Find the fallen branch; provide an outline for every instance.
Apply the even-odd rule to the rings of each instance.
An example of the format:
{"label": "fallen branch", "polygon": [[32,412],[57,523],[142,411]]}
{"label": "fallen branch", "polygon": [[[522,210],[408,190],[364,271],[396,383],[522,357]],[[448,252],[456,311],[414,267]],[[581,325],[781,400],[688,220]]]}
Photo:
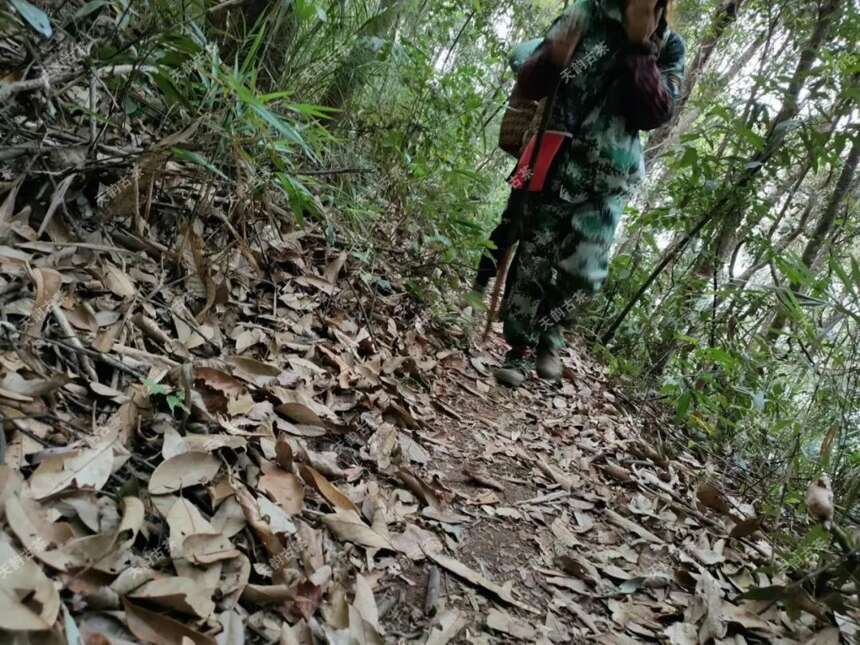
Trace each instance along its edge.
{"label": "fallen branch", "polygon": [[39,341],[62,347],[71,351],[82,354],[128,374],[138,379],[145,379],[146,375],[105,354],[99,352],[82,346],[76,346],[73,344],[60,340],[48,338],[40,338]]}
{"label": "fallen branch", "polygon": [[12,83],[6,83],[0,84],[0,103],[4,102],[14,95],[20,93],[40,89],[49,90],[51,86],[50,78],[44,74],[37,79],[17,81]]}
{"label": "fallen branch", "polygon": [[[14,95],[24,92],[39,90],[49,92],[51,88],[68,82],[83,74],[83,69],[79,72],[67,73],[59,76],[51,77],[44,73],[39,78],[0,84],[0,103],[4,102]],[[109,76],[126,75],[133,72],[150,73],[155,73],[159,71],[158,67],[154,66],[126,64],[103,67],[95,70],[96,76],[100,78]]]}
{"label": "fallen branch", "polygon": [[345,174],[366,174],[375,172],[375,169],[363,168],[346,168],[342,169],[321,170],[313,171],[296,171],[295,174],[303,176],[327,176]]}
{"label": "fallen branch", "polygon": [[97,383],[99,382],[98,376],[93,363],[87,355],[84,346],[59,305],[55,303],[51,305],[52,314],[59,324],[64,333],[68,339],[72,349],[77,353],[82,354],[79,363],[86,372],[91,380]]}

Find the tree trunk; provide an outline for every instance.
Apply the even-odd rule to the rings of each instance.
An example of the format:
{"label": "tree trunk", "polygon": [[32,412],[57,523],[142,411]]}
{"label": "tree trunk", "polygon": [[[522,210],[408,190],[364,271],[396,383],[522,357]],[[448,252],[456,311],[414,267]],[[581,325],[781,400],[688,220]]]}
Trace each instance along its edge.
{"label": "tree trunk", "polygon": [[[783,146],[787,131],[788,122],[795,118],[799,111],[799,97],[820,49],[831,30],[833,20],[841,0],[827,0],[826,4],[820,8],[815,28],[804,48],[788,86],[783,95],[782,108],[770,123],[762,150],[751,160],[747,167],[760,168]],[[706,253],[702,254],[694,269],[695,275],[708,276],[724,264],[734,243],[736,234],[746,211],[746,200],[738,200],[735,208],[727,212],[718,231]]]}
{"label": "tree trunk", "polygon": [[[804,249],[801,260],[806,268],[813,269],[825,244],[833,232],[840,206],[850,191],[860,159],[860,130],[855,129],[852,146],[834,191]],[[787,312],[782,306],[774,317],[767,332],[767,338],[772,341],[776,339],[782,332],[787,322]],[[789,289],[791,293],[798,293],[802,286],[796,282],[790,282]]]}
{"label": "tree trunk", "polygon": [[[772,121],[764,140],[763,146],[744,167],[737,177],[731,178],[724,184],[722,195],[683,237],[678,245],[670,249],[631,301],[622,311],[603,336],[603,342],[608,343],[638,300],[666,267],[710,222],[719,221],[721,225],[711,244],[705,249],[694,266],[695,276],[702,277],[710,276],[718,262],[724,262],[733,239],[746,211],[747,195],[764,166],[781,148],[788,133],[787,123],[799,113],[798,98],[807,79],[818,52],[831,30],[841,0],[828,0],[819,9],[815,26],[804,48],[788,86],[784,92],[782,109]],[[697,292],[695,288],[687,288],[681,296],[678,311],[664,315],[661,353],[668,356],[675,344],[673,329],[685,318],[684,313]]]}

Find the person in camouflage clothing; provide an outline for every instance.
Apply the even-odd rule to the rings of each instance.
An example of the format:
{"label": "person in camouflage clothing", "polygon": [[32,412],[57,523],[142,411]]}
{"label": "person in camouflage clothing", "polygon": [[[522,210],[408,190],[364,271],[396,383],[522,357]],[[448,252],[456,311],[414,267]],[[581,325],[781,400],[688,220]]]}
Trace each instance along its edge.
{"label": "person in camouflage clothing", "polygon": [[500,382],[515,387],[524,382],[532,366],[531,355],[537,350],[537,372],[543,379],[559,379],[562,372],[559,350],[564,346],[561,330],[574,311],[578,300],[599,290],[607,278],[611,244],[628,197],[645,173],[639,131],[655,129],[670,120],[683,82],[685,51],[683,40],[667,27],[668,0],[579,0],[556,20],[542,44],[523,66],[517,81],[521,92],[536,100],[548,95],[561,79],[558,93],[547,128],[573,134],[556,157],[542,193],[531,193],[527,211],[522,216],[517,271],[507,291],[503,312],[504,334],[512,348],[495,376]]}

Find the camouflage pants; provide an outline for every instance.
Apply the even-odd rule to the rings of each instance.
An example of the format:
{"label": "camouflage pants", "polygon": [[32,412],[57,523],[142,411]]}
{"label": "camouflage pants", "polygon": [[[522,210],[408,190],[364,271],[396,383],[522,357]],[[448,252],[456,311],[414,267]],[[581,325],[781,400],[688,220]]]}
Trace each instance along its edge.
{"label": "camouflage pants", "polygon": [[518,252],[518,270],[508,290],[503,312],[505,337],[513,347],[562,348],[564,344],[562,329],[571,319],[578,302],[599,290],[607,278],[610,250],[624,206],[624,198],[618,195],[572,204],[555,197],[533,195],[525,219]]}

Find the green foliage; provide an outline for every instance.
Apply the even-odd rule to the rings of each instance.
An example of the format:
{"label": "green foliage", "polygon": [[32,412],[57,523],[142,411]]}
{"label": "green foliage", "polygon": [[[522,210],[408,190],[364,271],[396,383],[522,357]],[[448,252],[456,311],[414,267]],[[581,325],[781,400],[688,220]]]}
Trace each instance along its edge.
{"label": "green foliage", "polygon": [[177,391],[175,393],[172,389],[162,384],[157,383],[149,379],[143,379],[143,382],[151,396],[162,399],[169,409],[171,414],[175,414],[178,409],[188,413],[189,410],[185,404],[185,393]]}

